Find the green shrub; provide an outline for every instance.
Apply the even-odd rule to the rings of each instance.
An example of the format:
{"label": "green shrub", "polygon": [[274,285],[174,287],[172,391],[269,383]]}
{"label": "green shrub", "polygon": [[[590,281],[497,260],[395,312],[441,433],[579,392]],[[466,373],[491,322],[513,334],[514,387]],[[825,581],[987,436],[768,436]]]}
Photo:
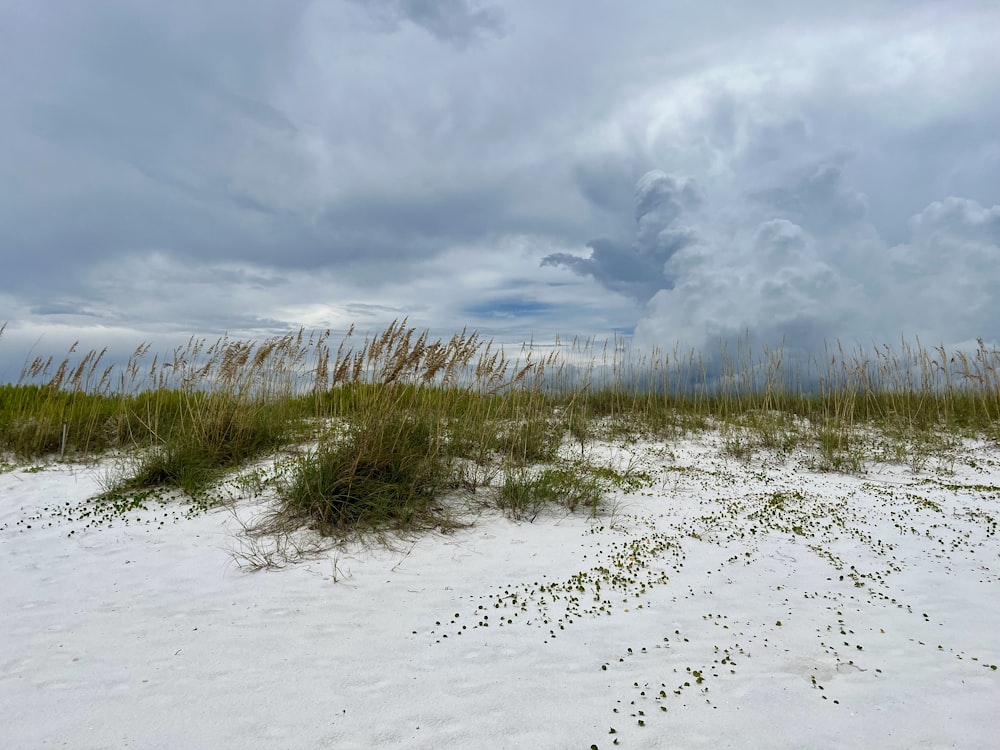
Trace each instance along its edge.
{"label": "green shrub", "polygon": [[292,481],[282,493],[282,513],[292,520],[308,523],[325,533],[336,533],[352,527],[383,528],[408,528],[430,523],[441,512],[436,502],[442,489],[450,485],[451,474],[448,463],[439,451],[436,424],[418,415],[395,414],[383,421],[350,424],[346,436],[325,442],[319,449],[302,459]]}

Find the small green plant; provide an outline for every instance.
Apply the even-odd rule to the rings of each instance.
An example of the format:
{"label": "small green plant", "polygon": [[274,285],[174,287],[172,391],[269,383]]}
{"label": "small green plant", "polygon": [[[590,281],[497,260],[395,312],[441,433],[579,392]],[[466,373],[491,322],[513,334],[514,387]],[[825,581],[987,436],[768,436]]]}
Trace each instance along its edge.
{"label": "small green plant", "polygon": [[573,439],[579,445],[581,458],[585,457],[585,446],[594,438],[593,425],[593,417],[585,403],[580,405],[571,405],[569,412],[564,418],[566,427]]}
{"label": "small green plant", "polygon": [[501,426],[498,438],[498,450],[511,461],[524,465],[550,461],[554,459],[561,443],[562,432],[559,425],[546,418],[528,418],[527,420]]}
{"label": "small green plant", "polygon": [[792,414],[778,411],[763,411],[755,409],[745,413],[741,413],[722,422],[720,433],[724,452],[736,458],[746,461],[762,450],[767,450],[779,456],[787,456],[800,444],[800,435]]}
{"label": "small green plant", "polygon": [[578,507],[588,508],[592,514],[596,513],[602,494],[599,480],[595,476],[564,467],[546,468],[537,472],[521,467],[505,471],[503,483],[497,491],[497,506],[516,519],[533,521],[545,506],[563,507],[574,513]]}
{"label": "small green plant", "polygon": [[612,487],[629,492],[635,492],[642,488],[650,486],[653,481],[652,476],[647,472],[628,467],[622,472],[608,466],[598,465],[591,465],[584,463],[577,463],[573,467],[580,472],[588,474]]}
{"label": "small green plant", "polygon": [[848,427],[828,422],[815,430],[815,435],[818,446],[819,458],[818,468],[824,471],[831,471],[847,473],[856,473],[862,471],[864,467],[864,454],[858,438]]}

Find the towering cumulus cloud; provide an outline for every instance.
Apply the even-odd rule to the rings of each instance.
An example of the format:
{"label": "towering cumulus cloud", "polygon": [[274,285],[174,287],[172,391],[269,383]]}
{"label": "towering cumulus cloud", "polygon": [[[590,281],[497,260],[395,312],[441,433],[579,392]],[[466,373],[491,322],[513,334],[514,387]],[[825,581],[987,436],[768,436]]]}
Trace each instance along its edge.
{"label": "towering cumulus cloud", "polygon": [[1000,339],[1000,328],[994,308],[1000,297],[1000,205],[988,209],[971,199],[951,197],[930,204],[911,217],[906,242],[887,243],[868,215],[868,197],[846,183],[841,156],[800,169],[776,186],[725,194],[725,201],[700,189],[694,180],[654,170],[643,175],[636,184],[634,236],[628,244],[608,239],[591,240],[589,258],[564,252],[547,255],[542,264],[565,267],[644,305],[635,336],[642,345],[711,351],[718,345],[748,339],[751,345],[787,348],[814,355],[838,339],[851,345],[877,345],[919,336],[926,345],[961,343],[972,338]]}
{"label": "towering cumulus cloud", "polygon": [[867,217],[865,196],[843,187],[839,168],[826,164],[818,166],[796,183],[746,196],[743,204],[725,209],[707,203],[689,236],[698,238],[668,256],[658,276],[665,281],[650,300],[635,333],[644,343],[675,343],[696,348],[712,348],[716,342],[749,336],[752,343],[787,347],[813,353],[836,338],[859,345],[898,342],[901,337],[920,337],[925,344],[954,343],[973,337],[1000,339],[995,307],[1000,295],[1000,205],[987,209],[974,200],[952,197],[930,204],[910,219],[908,241],[890,245]]}
{"label": "towering cumulus cloud", "polygon": [[[620,239],[591,240],[589,257],[565,252],[547,255],[544,264],[567,268],[637,302],[635,334],[638,345],[716,351],[719,344],[748,338],[750,343],[820,354],[827,345],[868,346],[919,340],[926,346],[965,344],[978,338],[1000,342],[1000,185],[1000,141],[978,123],[1000,114],[996,100],[982,97],[997,86],[933,52],[955,43],[917,34],[914,26],[890,41],[879,26],[866,37],[809,38],[810,47],[785,40],[778,53],[755,49],[738,63],[721,63],[679,78],[638,98],[597,131],[606,153],[584,155],[576,169],[578,194]],[[623,210],[622,171],[609,168],[615,153],[634,181],[634,221],[625,231],[614,223]],[[971,56],[979,55],[975,32],[963,25],[954,37],[968,39]],[[951,79],[969,82],[960,94]]]}

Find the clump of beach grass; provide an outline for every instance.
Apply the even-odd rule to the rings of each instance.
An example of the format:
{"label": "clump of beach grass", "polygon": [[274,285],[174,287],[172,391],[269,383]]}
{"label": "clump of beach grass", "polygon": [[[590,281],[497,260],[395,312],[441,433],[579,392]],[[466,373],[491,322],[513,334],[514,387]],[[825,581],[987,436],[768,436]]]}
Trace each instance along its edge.
{"label": "clump of beach grass", "polygon": [[463,331],[447,341],[431,340],[427,331],[418,333],[403,320],[394,322],[380,335],[365,340],[357,352],[350,345],[350,331],[329,369],[331,380],[324,388],[329,429],[320,436],[318,446],[304,455],[292,481],[281,491],[278,518],[307,523],[330,534],[358,527],[403,529],[450,523],[442,495],[463,486],[465,462],[472,461],[484,466],[507,460],[528,461],[551,456],[558,444],[542,428],[532,406],[538,393],[528,384],[545,364],[528,361],[515,364],[490,342],[481,342],[477,334]]}
{"label": "clump of beach grass", "polygon": [[496,494],[496,505],[516,520],[534,521],[545,507],[560,507],[574,513],[578,508],[586,508],[592,515],[596,515],[603,492],[599,479],[593,474],[576,470],[568,466],[554,466],[535,471],[525,467],[511,467],[505,470],[502,484]]}
{"label": "clump of beach grass", "polygon": [[136,453],[135,461],[118,483],[118,489],[163,485],[177,487],[191,494],[204,490],[221,476],[252,459],[285,447],[295,436],[302,435],[301,418],[308,412],[297,396],[296,378],[306,355],[318,342],[305,339],[302,331],[257,343],[220,339],[206,348],[203,341],[194,341],[184,350],[178,350],[167,367],[180,386],[174,389],[158,388],[151,399],[137,397],[129,400],[124,414],[129,423],[137,421],[145,428],[138,444],[147,443],[149,447]]}

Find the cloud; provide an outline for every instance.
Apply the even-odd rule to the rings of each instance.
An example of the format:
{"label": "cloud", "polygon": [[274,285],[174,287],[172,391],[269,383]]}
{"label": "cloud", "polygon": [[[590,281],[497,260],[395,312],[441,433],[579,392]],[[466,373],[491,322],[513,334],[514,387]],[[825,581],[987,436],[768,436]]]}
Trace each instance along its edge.
{"label": "cloud", "polygon": [[824,219],[811,228],[782,217],[783,206],[771,207],[771,217],[757,221],[757,198],[752,196],[745,224],[734,232],[719,233],[711,230],[713,210],[707,211],[697,233],[701,241],[677,253],[667,264],[667,273],[675,282],[652,297],[635,333],[641,345],[712,351],[740,340],[757,347],[781,347],[815,356],[838,339],[850,345],[896,344],[903,338],[920,338],[925,345],[952,344],[978,337],[1000,340],[994,304],[1000,293],[1000,205],[987,209],[973,200],[953,198],[931,204],[912,218],[909,242],[890,246],[861,213],[838,216],[839,200],[815,202],[813,208],[825,205],[840,219],[834,232]]}
{"label": "cloud", "polygon": [[[625,153],[621,165],[654,162],[674,181],[691,180],[702,199],[678,212],[668,201],[646,230],[639,221],[630,241],[612,241],[586,257],[550,257],[546,261],[591,276],[602,286],[647,302],[634,332],[638,346],[716,351],[721,342],[788,347],[814,356],[837,339],[851,344],[895,343],[918,335],[924,343],[951,343],[1000,336],[990,301],[999,299],[1000,255],[994,204],[1000,203],[1000,183],[986,188],[982,170],[1000,167],[1000,138],[979,128],[985,111],[1000,116],[996,101],[977,98],[986,82],[963,65],[948,66],[946,49],[959,39],[973,58],[983,60],[977,33],[954,17],[937,23],[953,24],[950,42],[926,35],[927,17],[918,15],[903,22],[895,39],[881,38],[878,24],[844,36],[810,34],[736,64],[731,57],[643,93],[602,127]],[[623,195],[622,172],[598,167],[576,172],[578,191],[601,211]],[[641,253],[657,237],[683,226],[686,242],[673,252]],[[948,77],[967,79],[976,94],[969,100]]]}
{"label": "cloud", "polygon": [[867,198],[864,194],[846,189],[843,184],[843,173],[840,165],[823,163],[816,166],[791,185],[773,188],[756,193],[752,197],[756,198],[780,215],[784,216],[817,233],[829,233],[863,219],[867,212]]}
{"label": "cloud", "polygon": [[498,5],[484,5],[466,0],[351,0],[361,5],[387,31],[395,31],[403,21],[408,21],[424,29],[439,40],[461,49],[481,41],[487,36],[503,37],[507,30],[506,14]]}
{"label": "cloud", "polygon": [[990,246],[1000,245],[1000,205],[986,209],[973,200],[950,197],[942,201],[935,201],[913,218],[910,223],[913,234],[928,241],[940,241],[952,237],[960,237],[966,242]]}
{"label": "cloud", "polygon": [[0,248],[12,261],[0,287],[30,294],[72,289],[74,278],[95,261],[159,247],[190,257],[239,252],[263,244],[258,213],[284,211],[291,189],[276,189],[287,175],[303,165],[296,126],[271,99],[269,82],[287,68],[295,26],[306,4],[222,1],[206,8],[187,1],[143,8],[130,2],[101,1],[86,4],[58,1],[44,8],[22,9],[4,25],[0,56],[5,68],[23,71],[24,77],[4,78],[0,91],[12,114],[0,131],[0,182],[17,185],[17,190],[0,191]]}
{"label": "cloud", "polygon": [[501,297],[488,299],[474,304],[465,306],[462,312],[477,318],[529,318],[550,314],[554,311],[554,305],[522,297]]}
{"label": "cloud", "polygon": [[608,239],[591,240],[587,245],[591,250],[589,258],[566,253],[557,253],[546,256],[541,265],[563,266],[578,274],[591,276],[603,286],[644,302],[662,289],[671,287],[674,281],[666,271],[666,264],[674,254],[697,241],[692,229],[679,223],[683,213],[697,208],[701,201],[697,185],[691,180],[678,180],[657,169],[642,176],[635,189],[635,240],[629,247]]}
{"label": "cloud", "polygon": [[573,168],[573,177],[576,187],[591,205],[607,213],[610,217],[626,216],[634,210],[634,198],[632,194],[635,182],[632,166],[619,156],[599,155],[575,164]]}

